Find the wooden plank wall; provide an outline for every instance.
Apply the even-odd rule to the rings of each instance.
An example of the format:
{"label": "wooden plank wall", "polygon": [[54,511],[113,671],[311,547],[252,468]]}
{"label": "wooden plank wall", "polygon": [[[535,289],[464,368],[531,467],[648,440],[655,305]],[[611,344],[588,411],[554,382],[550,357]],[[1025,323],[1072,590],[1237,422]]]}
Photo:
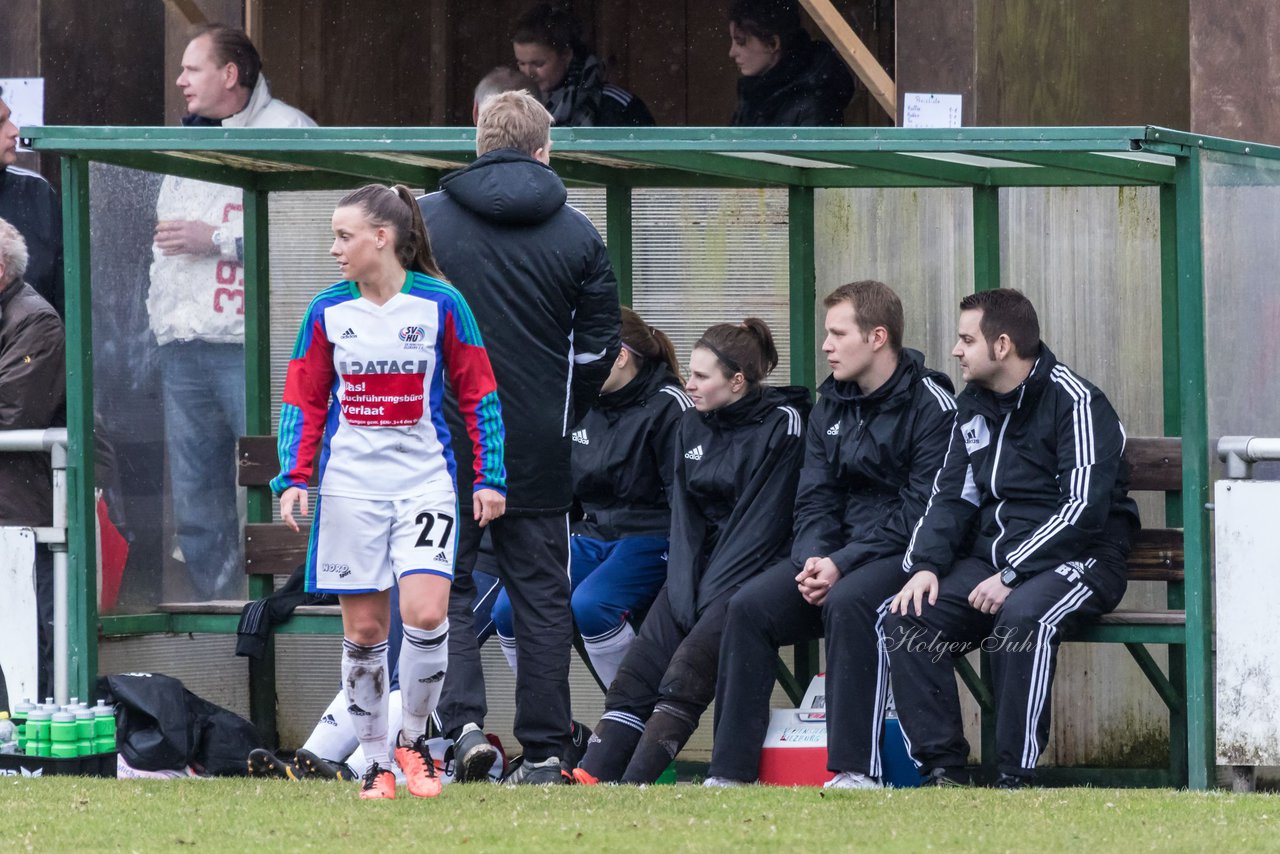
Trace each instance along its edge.
{"label": "wooden plank wall", "polygon": [[1064,0],[898,0],[899,92],[958,92],[966,95],[965,122],[983,126],[1158,124],[1186,129],[1189,119],[1188,0],[1134,0],[1128,3],[1077,3]]}

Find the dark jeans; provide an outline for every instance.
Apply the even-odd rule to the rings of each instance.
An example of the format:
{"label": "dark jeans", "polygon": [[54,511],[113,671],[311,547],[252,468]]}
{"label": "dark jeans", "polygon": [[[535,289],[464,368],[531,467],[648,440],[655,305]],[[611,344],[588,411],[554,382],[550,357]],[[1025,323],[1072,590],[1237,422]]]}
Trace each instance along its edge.
{"label": "dark jeans", "polygon": [[906,582],[901,555],[864,564],[838,580],[821,606],[810,605],[802,598],[795,581],[797,570],[788,558],[744,585],[730,601],[720,653],[715,739],[710,775],[743,781],[757,780],[761,746],[768,727],[778,648],[824,637],[826,649],[825,687],[829,769],[836,772],[855,771],[875,777],[883,776],[880,750],[889,680],[887,653],[879,639],[888,601]]}
{"label": "dark jeans", "polygon": [[995,572],[990,564],[975,558],[960,559],[941,580],[936,606],[924,606],[923,616],[888,616],[884,626],[892,670],[892,683],[898,716],[914,758],[926,772],[937,767],[957,767],[967,764],[970,746],[964,737],[959,698],[953,666],[954,658],[980,647],[989,653],[993,670],[997,720],[996,741],[999,772],[1026,775],[1032,773],[1049,737],[1052,684],[1058,649],[1064,633],[1072,626],[1113,610],[1124,594],[1126,579],[1127,541],[1122,546],[1102,546],[1079,562],[1036,574],[1013,589],[996,615],[982,614],[967,603],[972,589]]}
{"label": "dark jeans", "polygon": [[178,539],[195,597],[203,600],[241,597],[245,583],[237,496],[235,444],[245,427],[244,349],[239,345],[192,341],[166,344],[159,347],[167,448],[174,517]]}

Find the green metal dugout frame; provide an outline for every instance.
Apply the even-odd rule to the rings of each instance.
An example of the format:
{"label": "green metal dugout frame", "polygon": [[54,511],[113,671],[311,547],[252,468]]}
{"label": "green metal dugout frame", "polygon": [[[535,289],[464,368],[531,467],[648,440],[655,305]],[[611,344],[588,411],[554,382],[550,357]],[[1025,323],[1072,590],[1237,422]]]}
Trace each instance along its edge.
{"label": "green metal dugout frame", "polygon": [[[655,187],[787,187],[789,195],[792,382],[814,387],[815,188],[971,188],[975,285],[981,290],[1000,286],[1000,187],[1159,186],[1160,190],[1165,433],[1182,437],[1185,461],[1181,496],[1170,499],[1168,525],[1184,525],[1186,631],[1127,632],[1112,639],[1128,645],[1145,671],[1159,671],[1142,644],[1170,643],[1170,677],[1152,680],[1164,700],[1185,700],[1186,744],[1173,746],[1175,784],[1181,755],[1190,787],[1204,789],[1214,784],[1211,582],[1207,510],[1209,479],[1200,171],[1203,151],[1280,161],[1280,149],[1152,127],[910,129],[892,128],[733,128],[553,129],[553,165],[569,185],[605,187],[610,252],[624,300],[631,295],[631,189]],[[432,187],[442,175],[475,159],[473,128],[340,128],[286,129],[35,127],[22,132],[35,151],[62,156],[68,353],[70,685],[86,697],[97,673],[97,635],[234,631],[235,617],[189,614],[100,617],[96,613],[92,429],[93,395],[89,249],[89,163],[94,161],[238,186],[245,191],[246,374],[248,433],[270,434],[268,216],[268,192],[348,188],[368,180]],[[270,521],[270,497],[264,490],[250,490],[250,521]],[[332,632],[336,618],[321,618],[283,631]],[[251,596],[267,593],[270,578],[251,579]],[[796,665],[807,670],[809,652],[799,651]],[[253,678],[270,682],[272,663]],[[982,701],[982,681],[966,678]]]}

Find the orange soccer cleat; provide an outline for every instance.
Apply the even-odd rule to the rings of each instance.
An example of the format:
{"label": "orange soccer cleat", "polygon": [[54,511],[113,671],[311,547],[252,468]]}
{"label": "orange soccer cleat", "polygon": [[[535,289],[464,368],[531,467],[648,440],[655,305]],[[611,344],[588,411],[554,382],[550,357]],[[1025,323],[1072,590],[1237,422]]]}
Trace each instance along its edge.
{"label": "orange soccer cleat", "polygon": [[396,780],[393,772],[380,766],[377,762],[372,762],[364,775],[360,793],[360,799],[394,799],[396,795]]}
{"label": "orange soccer cleat", "polygon": [[434,761],[431,757],[425,734],[419,736],[411,747],[396,746],[395,759],[405,776],[408,789],[411,795],[424,798],[438,797],[442,790],[442,781],[437,774]]}

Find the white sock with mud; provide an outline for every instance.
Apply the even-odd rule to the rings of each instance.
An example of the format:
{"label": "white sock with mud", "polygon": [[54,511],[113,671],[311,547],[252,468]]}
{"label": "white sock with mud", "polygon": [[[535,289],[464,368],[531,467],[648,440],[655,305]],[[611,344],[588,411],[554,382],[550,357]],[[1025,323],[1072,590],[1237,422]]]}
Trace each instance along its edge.
{"label": "white sock with mud", "polygon": [[368,760],[386,768],[390,766],[387,748],[387,727],[389,684],[386,640],[368,647],[343,638],[342,673],[344,694],[348,704],[347,710],[357,737]]}
{"label": "white sock with mud", "polygon": [[400,684],[403,712],[400,744],[411,746],[415,739],[426,732],[427,722],[439,700],[447,670],[448,654],[447,640],[449,624],[447,617],[441,625],[433,629],[416,628],[406,624],[403,628],[403,641],[399,662]]}

